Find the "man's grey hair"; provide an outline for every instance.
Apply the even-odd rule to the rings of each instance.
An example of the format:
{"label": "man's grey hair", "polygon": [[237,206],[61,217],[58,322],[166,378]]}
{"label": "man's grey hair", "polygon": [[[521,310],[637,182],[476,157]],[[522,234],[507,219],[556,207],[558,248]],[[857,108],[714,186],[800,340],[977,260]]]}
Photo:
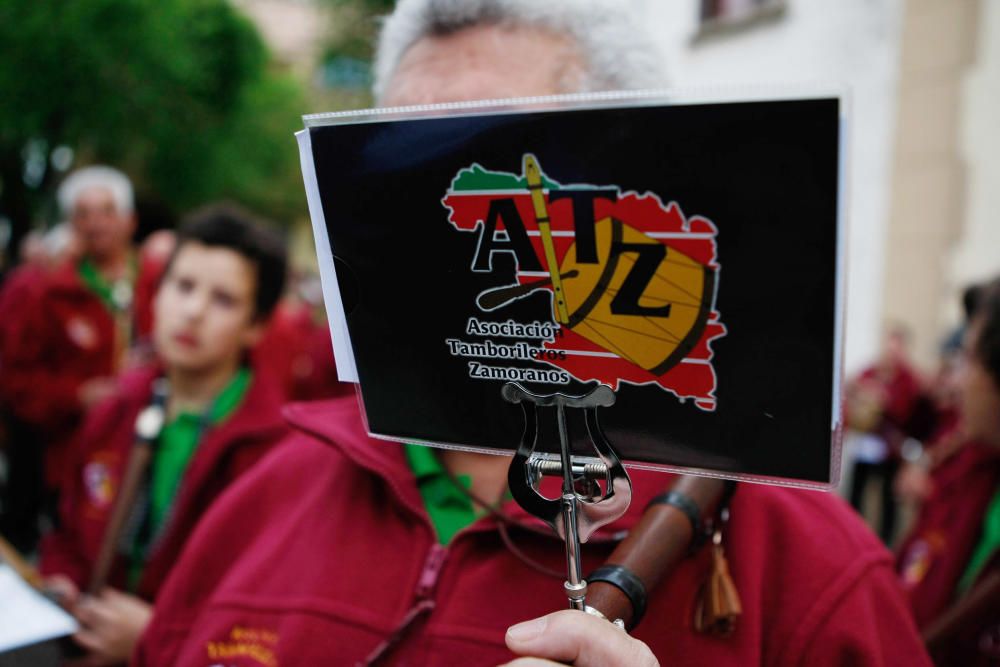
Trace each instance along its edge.
{"label": "man's grey hair", "polygon": [[100,165],[95,165],[82,168],[73,172],[63,181],[58,190],[57,197],[61,210],[65,216],[70,217],[79,197],[84,191],[96,188],[102,188],[108,190],[111,194],[118,212],[124,214],[132,213],[134,209],[134,193],[130,179],[122,172],[111,167]]}
{"label": "man's grey hair", "polygon": [[399,0],[393,13],[385,20],[379,38],[374,67],[375,73],[374,92],[377,99],[383,99],[388,84],[406,51],[421,38],[452,33],[467,27],[493,24],[541,29],[573,39],[585,65],[586,77],[576,89],[561,92],[658,88],[667,85],[663,57],[643,23],[644,14],[633,0]]}

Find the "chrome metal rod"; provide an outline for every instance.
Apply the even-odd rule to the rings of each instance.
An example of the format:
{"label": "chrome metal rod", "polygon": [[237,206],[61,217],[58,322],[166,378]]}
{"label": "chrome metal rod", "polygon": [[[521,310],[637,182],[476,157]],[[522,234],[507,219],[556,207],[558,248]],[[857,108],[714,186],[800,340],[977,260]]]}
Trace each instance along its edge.
{"label": "chrome metal rod", "polygon": [[560,440],[563,483],[562,487],[561,504],[567,565],[567,581],[563,584],[571,609],[585,610],[585,601],[587,582],[583,579],[577,513],[577,496],[574,489],[570,444],[564,406],[560,403],[557,407],[558,428]]}

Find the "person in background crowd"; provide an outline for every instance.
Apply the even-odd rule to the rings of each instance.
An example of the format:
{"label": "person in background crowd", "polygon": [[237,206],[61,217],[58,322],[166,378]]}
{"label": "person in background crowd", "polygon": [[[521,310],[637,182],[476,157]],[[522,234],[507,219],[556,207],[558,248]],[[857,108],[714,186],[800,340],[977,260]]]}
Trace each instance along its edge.
{"label": "person in background crowd", "polygon": [[[111,396],[97,405],[87,417],[70,453],[73,463],[60,506],[60,527],[42,541],[41,568],[49,584],[78,618],[83,628],[74,638],[100,665],[125,662],[150,616],[151,604],[199,517],[228,485],[255,463],[286,430],[280,415],[281,395],[275,386],[248,366],[248,350],[258,341],[281,292],[287,265],[281,240],[258,225],[247,213],[228,205],[198,211],[181,231],[154,301],[155,319],[153,338],[159,362],[121,375]],[[161,411],[160,423],[140,436],[156,443],[148,463],[138,463],[141,418],[149,420],[148,410]],[[101,549],[109,543],[115,546],[115,556],[104,587],[94,579]],[[129,520],[117,535],[111,518],[118,505],[124,505]],[[130,500],[125,479],[135,466],[142,481]],[[94,596],[79,596],[83,587],[89,587]]]}
{"label": "person in background crowd", "polygon": [[18,311],[29,306],[50,271],[66,262],[75,262],[80,257],[80,244],[74,231],[68,223],[59,223],[44,234],[34,231],[25,236],[21,243],[20,262],[6,274],[0,288],[0,364],[3,364],[4,352],[24,342],[17,327]]}
{"label": "person in background crowd", "polygon": [[857,511],[863,511],[864,494],[870,480],[875,479],[880,493],[880,510],[879,533],[885,543],[890,544],[895,534],[897,509],[893,492],[893,482],[900,465],[900,452],[904,441],[910,434],[910,426],[922,398],[922,384],[910,361],[907,350],[909,335],[905,329],[897,326],[888,332],[883,352],[877,363],[863,371],[848,387],[848,427],[861,434],[853,468],[850,501]]}
{"label": "person in background crowd", "polygon": [[[30,553],[35,550],[40,534],[40,518],[55,511],[47,497],[45,478],[45,451],[38,441],[40,435],[36,426],[17,416],[0,394],[0,428],[4,434],[0,446],[6,465],[6,479],[0,490],[0,534],[21,552]],[[80,245],[73,228],[67,223],[60,223],[44,234],[33,232],[22,241],[21,263],[9,272],[0,288],[0,379],[7,371],[5,360],[17,357],[19,350],[34,343],[26,339],[29,334],[18,322],[25,317],[23,310],[35,302],[52,268],[80,259]]]}
{"label": "person in background crowd", "polygon": [[[735,491],[726,541],[744,613],[734,633],[725,639],[698,633],[691,627],[695,598],[710,569],[710,550],[703,549],[683,561],[650,596],[646,617],[632,639],[615,634],[628,649],[611,656],[572,640],[594,623],[580,612],[565,612],[538,634],[538,623],[504,632],[513,622],[539,616],[566,605],[560,582],[566,561],[562,542],[504,496],[510,458],[387,444],[368,437],[354,396],[285,409],[296,432],[219,500],[202,521],[157,601],[155,615],[134,657],[139,665],[216,664],[350,664],[491,665],[511,659],[511,650],[585,664],[654,665],[649,649],[668,665],[773,664],[928,664],[893,572],[891,556],[839,498],[818,493],[745,484]],[[376,66],[378,98],[386,106],[656,85],[661,65],[640,24],[614,0],[477,0],[401,0],[383,27]],[[671,477],[635,469],[632,509],[622,520],[598,532],[583,548],[583,567],[588,572],[608,557],[616,535],[634,525],[646,503]],[[504,517],[478,515],[471,496],[499,507]],[[499,521],[518,544],[518,554],[504,546]],[[468,476],[470,496],[453,481]],[[620,631],[596,618],[605,633]]]}
{"label": "person in background crowd", "polygon": [[[911,531],[898,550],[897,569],[914,610],[919,627],[926,630],[953,605],[960,604],[992,573],[1000,573],[1000,279],[982,288],[976,308],[965,333],[961,363],[957,373],[959,427],[967,443],[932,470],[926,499]],[[950,640],[937,657],[941,664],[958,665],[996,664],[1000,659],[1000,604],[995,602],[986,612],[967,619],[961,632]]]}
{"label": "person in background crowd", "polygon": [[976,309],[982,285],[973,284],[968,286],[962,291],[961,302],[963,317],[962,323],[952,331],[944,342],[943,347],[950,350],[960,350],[966,329],[970,320]]}
{"label": "person in background crowd", "polygon": [[330,398],[354,393],[354,384],[340,382],[332,352],[332,339],[322,302],[322,294],[312,288],[313,280],[294,276],[295,289],[287,294],[278,305],[264,336],[253,352],[254,357],[281,386],[288,401],[300,401]]}
{"label": "person in background crowd", "polygon": [[151,261],[160,261],[165,262],[173,252],[176,245],[176,234],[173,230],[167,229],[160,229],[150,233],[142,243],[141,249],[141,253]]}
{"label": "person in background crowd", "polygon": [[46,485],[54,497],[63,478],[65,445],[87,409],[112,393],[114,375],[122,366],[129,347],[150,333],[152,321],[150,302],[163,263],[141,263],[130,242],[136,225],[132,186],[125,174],[106,166],[91,166],[72,172],[60,186],[57,198],[74,231],[80,252],[38,280],[38,286],[1,317],[6,321],[4,338],[13,341],[1,350],[0,397],[10,413],[26,427],[17,446],[45,447]]}
{"label": "person in background crowd", "polygon": [[[962,335],[957,336],[950,334],[942,345],[938,369],[928,386],[926,393],[931,403],[934,415],[931,421],[933,428],[927,436],[906,443],[902,449],[903,463],[894,482],[895,495],[902,501],[918,505],[924,502],[933,491],[933,471],[960,451],[969,442],[960,426],[959,401],[960,397],[959,372],[963,364]],[[965,317],[962,324],[956,328],[956,333],[963,334],[975,311],[975,298],[982,286],[974,285],[964,289],[962,298]]]}
{"label": "person in background crowd", "polygon": [[[151,275],[162,276],[162,272],[174,251],[176,244],[176,231],[169,229],[161,229],[152,232],[143,240],[138,249],[139,265],[149,267]],[[155,360],[151,332],[145,335],[134,337],[131,345],[126,352],[126,357],[121,363],[122,368],[126,369],[150,363]],[[145,331],[152,332],[154,309],[149,308],[137,323]],[[158,285],[154,284],[151,288],[155,289]]]}
{"label": "person in background crowd", "polygon": [[37,230],[33,230],[26,234],[22,239],[18,249],[18,265],[21,266],[45,263],[47,251],[46,246],[45,235]]}
{"label": "person in background crowd", "polygon": [[3,351],[22,342],[17,335],[17,311],[28,306],[47,275],[53,268],[78,259],[80,254],[80,244],[71,226],[64,222],[56,225],[44,234],[34,230],[24,237],[20,246],[19,263],[5,274],[4,280],[0,285],[0,365],[3,361]]}

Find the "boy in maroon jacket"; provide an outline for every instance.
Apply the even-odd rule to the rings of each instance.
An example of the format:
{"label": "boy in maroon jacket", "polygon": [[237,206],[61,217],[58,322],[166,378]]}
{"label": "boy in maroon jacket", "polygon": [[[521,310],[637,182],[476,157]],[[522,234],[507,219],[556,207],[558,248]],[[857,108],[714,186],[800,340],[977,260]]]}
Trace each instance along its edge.
{"label": "boy in maroon jacket", "polygon": [[[150,614],[152,601],[198,519],[224,488],[256,462],[286,431],[279,413],[281,397],[273,383],[260,380],[246,364],[247,353],[259,337],[281,293],[287,267],[282,242],[236,208],[215,207],[199,213],[183,228],[156,295],[154,341],[159,364],[130,371],[120,378],[114,394],[90,412],[72,448],[73,464],[61,504],[60,527],[43,541],[41,565],[50,586],[61,593],[84,627],[74,639],[98,661],[112,663],[126,660]],[[143,435],[153,440],[150,460],[120,536],[106,587],[99,595],[79,597],[78,591],[93,584],[94,570],[126,469],[137,450],[138,415],[155,402],[162,409],[163,421],[157,433]]]}
{"label": "boy in maroon jacket", "polygon": [[[547,617],[540,633],[537,624],[507,630],[511,624],[563,607],[564,550],[560,539],[504,496],[509,458],[386,444],[368,438],[355,398],[344,398],[285,409],[296,432],[221,499],[199,526],[157,602],[154,618],[133,659],[140,665],[494,665],[512,658],[511,650],[579,664],[645,667],[657,663],[641,640],[667,665],[924,665],[928,662],[892,571],[890,555],[839,499],[820,493],[744,485],[735,494],[727,540],[731,570],[744,604],[734,635],[725,639],[697,633],[691,628],[697,590],[709,571],[708,549],[682,561],[650,597],[647,613],[633,640],[607,622],[569,611]],[[377,67],[377,92],[383,104],[400,105],[654,85],[659,62],[621,2],[521,2],[401,0],[385,25]],[[666,475],[635,470],[632,509],[619,521],[593,535],[583,549],[583,569],[588,572],[607,558],[621,532],[636,524],[646,502],[669,482]],[[519,551],[508,548],[495,516],[478,517],[451,484],[449,475],[469,477],[473,495],[501,505],[505,528]],[[581,642],[576,639],[604,636],[610,641]]]}

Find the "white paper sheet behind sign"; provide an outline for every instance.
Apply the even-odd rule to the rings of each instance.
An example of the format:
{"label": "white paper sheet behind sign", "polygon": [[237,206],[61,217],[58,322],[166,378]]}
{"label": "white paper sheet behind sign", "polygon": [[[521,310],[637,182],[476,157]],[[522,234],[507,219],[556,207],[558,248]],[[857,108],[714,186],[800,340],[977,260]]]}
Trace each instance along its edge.
{"label": "white paper sheet behind sign", "polygon": [[75,633],[78,629],[78,625],[74,618],[52,602],[33,589],[7,565],[0,563],[0,653],[39,642]]}
{"label": "white paper sheet behind sign", "polygon": [[296,133],[300,151],[300,160],[309,211],[312,223],[325,305],[333,341],[334,354],[340,381],[358,383],[358,375],[340,291],[333,263],[333,255],[329,239],[315,172],[311,142],[308,129]]}

